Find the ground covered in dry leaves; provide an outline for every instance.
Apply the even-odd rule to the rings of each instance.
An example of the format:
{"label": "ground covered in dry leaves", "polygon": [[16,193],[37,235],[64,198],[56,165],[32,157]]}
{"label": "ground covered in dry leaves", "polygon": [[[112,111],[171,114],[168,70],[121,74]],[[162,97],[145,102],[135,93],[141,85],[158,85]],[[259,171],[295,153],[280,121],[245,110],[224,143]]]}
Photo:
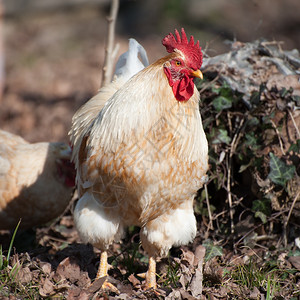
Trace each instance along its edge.
{"label": "ground covered in dry leaves", "polygon": [[[0,297],[7,299],[168,299],[300,299],[300,220],[299,190],[300,110],[300,86],[299,81],[300,59],[297,51],[287,52],[283,51],[279,42],[257,41],[249,44],[233,43],[231,51],[223,55],[206,59],[203,68],[205,80],[197,83],[203,99],[200,107],[210,147],[210,163],[209,180],[205,189],[200,190],[195,202],[195,211],[198,222],[198,233],[193,245],[171,249],[169,257],[158,262],[158,292],[145,291],[143,287],[144,281],[136,275],[146,271],[148,258],[139,244],[138,228],[128,228],[128,234],[122,244],[113,244],[110,250],[109,262],[112,267],[109,272],[109,280],[115,284],[120,291],[120,295],[107,294],[100,291],[102,280],[94,281],[99,261],[99,252],[89,245],[81,244],[72,219],[72,208],[77,194],[64,215],[46,226],[23,232],[18,230],[10,258],[6,263],[12,235],[2,231],[0,236],[3,254],[0,264]],[[47,139],[52,140],[66,140],[71,117],[75,110],[91,96],[86,90],[96,90],[98,85],[99,67],[94,56],[88,57],[89,71],[83,83],[77,73],[79,66],[84,70],[86,61],[78,60],[82,48],[67,61],[53,61],[56,65],[52,70],[40,57],[38,63],[30,54],[30,49],[25,47],[26,64],[33,64],[32,72],[27,74],[25,66],[22,75],[12,69],[8,79],[0,113],[0,128],[15,132],[32,141]],[[48,41],[41,31],[25,27],[24,31],[18,33],[16,39],[25,39],[26,30],[36,37],[42,39],[40,51],[45,51]],[[49,83],[42,87],[37,85],[37,79],[44,76]],[[73,65],[66,74],[65,68],[55,73],[64,62]],[[95,51],[99,45],[87,45]],[[71,76],[73,80],[65,80],[66,76]]]}

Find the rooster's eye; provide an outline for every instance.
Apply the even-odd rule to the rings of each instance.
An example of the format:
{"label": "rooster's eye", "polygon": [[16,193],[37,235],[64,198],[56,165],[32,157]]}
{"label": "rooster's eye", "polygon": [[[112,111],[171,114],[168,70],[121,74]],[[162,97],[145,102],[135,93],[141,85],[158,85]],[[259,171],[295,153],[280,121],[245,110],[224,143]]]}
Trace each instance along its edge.
{"label": "rooster's eye", "polygon": [[175,62],[176,66],[180,66],[181,64],[181,62],[179,61],[177,61]]}

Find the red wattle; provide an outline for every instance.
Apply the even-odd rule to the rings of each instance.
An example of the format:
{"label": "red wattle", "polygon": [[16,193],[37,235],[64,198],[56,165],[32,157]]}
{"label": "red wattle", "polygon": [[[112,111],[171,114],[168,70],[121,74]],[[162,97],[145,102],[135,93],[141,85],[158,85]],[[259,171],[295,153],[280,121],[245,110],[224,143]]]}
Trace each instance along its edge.
{"label": "red wattle", "polygon": [[172,87],[175,98],[179,101],[186,101],[190,99],[193,94],[194,90],[194,85],[193,78],[189,77],[185,75],[182,79],[175,81],[173,87]]}
{"label": "red wattle", "polygon": [[174,81],[168,68],[164,68],[165,73],[167,76],[169,83],[170,86],[172,87],[173,93],[175,97],[178,101],[187,101],[190,99],[194,92],[194,84],[193,77],[189,77],[188,75],[184,74],[183,77]]}

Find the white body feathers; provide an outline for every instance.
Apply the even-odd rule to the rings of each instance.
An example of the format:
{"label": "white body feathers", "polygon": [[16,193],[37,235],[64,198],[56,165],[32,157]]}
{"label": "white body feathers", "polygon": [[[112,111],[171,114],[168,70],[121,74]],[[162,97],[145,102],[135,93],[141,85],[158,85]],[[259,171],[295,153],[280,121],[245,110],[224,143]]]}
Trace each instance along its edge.
{"label": "white body feathers", "polygon": [[[144,248],[150,256],[165,255],[172,245],[188,244],[196,235],[196,223],[193,211],[193,200],[197,191],[205,182],[208,165],[208,150],[207,141],[203,130],[199,108],[199,93],[195,86],[193,96],[184,103],[176,100],[163,71],[164,63],[169,56],[142,70],[127,81],[120,75],[108,86],[102,89],[74,115],[71,136],[73,147],[73,156],[77,171],[77,180],[80,199],[74,211],[75,223],[84,242],[89,242],[103,250],[108,248],[112,241],[120,238],[123,228],[129,225],[141,226],[141,240]],[[124,69],[126,74],[130,74],[130,62]]]}

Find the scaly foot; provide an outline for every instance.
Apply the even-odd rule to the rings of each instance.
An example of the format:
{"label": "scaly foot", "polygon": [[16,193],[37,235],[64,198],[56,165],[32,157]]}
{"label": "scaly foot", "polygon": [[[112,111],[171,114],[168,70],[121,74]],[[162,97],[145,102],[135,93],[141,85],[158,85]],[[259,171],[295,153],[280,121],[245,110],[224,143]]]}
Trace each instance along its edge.
{"label": "scaly foot", "polygon": [[136,274],[140,277],[146,279],[146,290],[151,289],[157,289],[156,278],[156,263],[154,258],[153,257],[149,257],[149,262],[148,271],[145,273]]}
{"label": "scaly foot", "polygon": [[[96,279],[97,280],[103,277],[107,277],[108,275],[107,270],[108,272],[107,254],[107,252],[106,251],[102,251],[100,258],[100,262],[99,267],[97,274]],[[119,290],[111,283],[107,281],[107,279],[106,278],[102,285],[101,290],[107,291],[109,292],[113,292],[117,294],[120,294]]]}

